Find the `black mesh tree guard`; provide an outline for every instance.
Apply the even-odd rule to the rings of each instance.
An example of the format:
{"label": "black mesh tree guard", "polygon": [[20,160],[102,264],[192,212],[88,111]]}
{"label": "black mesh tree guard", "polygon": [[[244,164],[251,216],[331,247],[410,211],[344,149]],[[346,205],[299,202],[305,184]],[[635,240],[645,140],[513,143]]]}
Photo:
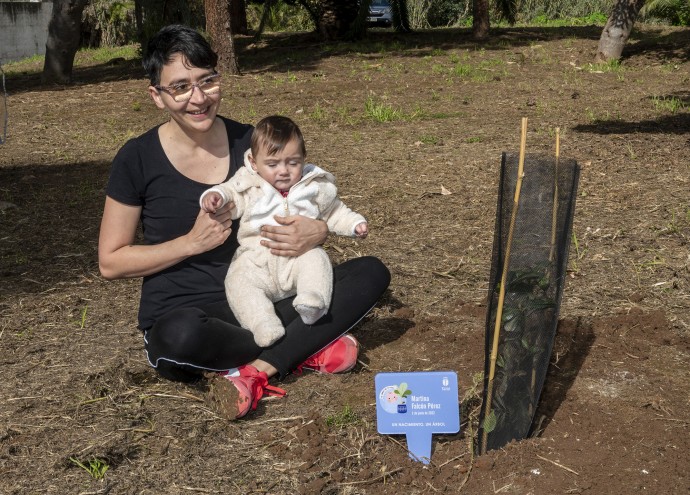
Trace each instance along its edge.
{"label": "black mesh tree guard", "polygon": [[[518,180],[519,156],[504,153],[502,159],[488,298],[483,405],[481,410],[478,449],[480,453],[499,448],[513,440],[525,439],[530,432],[549,363],[557,326],[559,310],[566,273],[579,174],[577,161],[558,159],[558,151],[555,157],[524,155],[522,180]],[[498,346],[493,369],[493,379],[489,379],[496,329]],[[498,302],[505,268],[505,284],[501,309]],[[501,325],[496,326],[496,316],[501,313]],[[519,196],[515,213],[515,194],[517,189]]]}

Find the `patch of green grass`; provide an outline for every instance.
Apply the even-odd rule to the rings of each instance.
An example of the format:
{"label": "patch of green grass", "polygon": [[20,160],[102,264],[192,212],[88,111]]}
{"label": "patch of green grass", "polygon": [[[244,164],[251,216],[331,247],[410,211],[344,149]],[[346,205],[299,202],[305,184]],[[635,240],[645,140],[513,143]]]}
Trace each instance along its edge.
{"label": "patch of green grass", "polygon": [[623,70],[620,60],[616,59],[613,59],[606,62],[595,63],[591,63],[587,65],[587,69],[592,73],[608,73],[610,72],[617,73]]}
{"label": "patch of green grass", "polygon": [[383,102],[377,102],[370,96],[365,103],[365,116],[370,119],[383,123],[384,122],[390,122],[404,119],[404,114],[390,105]]}
{"label": "patch of green grass", "polygon": [[70,457],[70,461],[87,472],[88,472],[91,477],[96,480],[100,480],[104,478],[105,475],[109,468],[109,466],[103,459],[94,458],[87,460],[81,461],[75,458]]}
{"label": "patch of green grass", "polygon": [[671,218],[664,228],[658,230],[660,234],[678,234],[682,236],[684,230],[690,223],[690,207],[685,206],[681,206],[681,210],[684,208],[684,213],[681,211],[677,212],[675,211],[671,212]]}
{"label": "patch of green grass", "polygon": [[683,101],[678,98],[674,97],[661,97],[655,96],[651,98],[656,111],[663,112],[669,112],[674,114],[680,110],[683,110],[686,106]]}
{"label": "patch of green grass", "polygon": [[584,26],[595,25],[605,25],[608,19],[607,15],[600,12],[595,12],[586,16],[580,17],[549,18],[543,14],[536,16],[529,20],[526,24],[531,26],[556,27]]}
{"label": "patch of green grass", "polygon": [[468,64],[459,63],[454,66],[451,70],[451,74],[455,76],[459,76],[461,77],[468,76],[472,75],[474,71],[472,67]]}
{"label": "patch of green grass", "polygon": [[654,256],[652,259],[643,261],[640,265],[644,268],[651,272],[655,272],[658,267],[662,267],[668,264],[662,256],[658,254],[654,254]]}
{"label": "patch of green grass", "polygon": [[483,60],[479,63],[478,67],[481,69],[486,69],[504,65],[505,63],[502,59],[498,58],[493,58],[489,59]]}
{"label": "patch of green grass", "polygon": [[3,71],[6,75],[19,74],[33,72],[39,72],[43,69],[44,61],[44,55],[35,55],[16,61],[2,64]]}
{"label": "patch of green grass", "polygon": [[599,115],[591,108],[587,107],[585,110],[588,119],[593,123],[605,121],[617,120],[621,120],[621,116],[619,110],[614,117],[608,110],[605,110],[603,115]]}
{"label": "patch of green grass", "polygon": [[432,73],[435,74],[442,74],[446,72],[446,68],[441,64],[433,64],[431,68]]}
{"label": "patch of green grass", "polygon": [[15,333],[16,337],[21,338],[27,338],[31,337],[34,332],[35,329],[33,327],[29,327]]}
{"label": "patch of green grass", "polygon": [[117,58],[122,58],[126,60],[131,60],[137,58],[139,55],[139,45],[135,44],[116,47],[84,48],[78,51],[75,57],[75,65],[80,64],[87,65],[91,63],[105,63]]}
{"label": "patch of green grass", "polygon": [[472,81],[482,83],[488,82],[492,80],[493,80],[494,76],[490,72],[479,70],[477,70],[472,73],[471,77]]}
{"label": "patch of green grass", "polygon": [[581,246],[578,240],[576,233],[573,230],[572,235],[572,243],[575,250],[575,257],[570,256],[570,262],[572,263],[573,269],[575,273],[579,272],[578,263],[581,259],[583,259],[587,252],[587,246]]}
{"label": "patch of green grass", "polygon": [[316,103],[316,104],[310,115],[311,118],[316,121],[323,121],[326,117],[326,111],[318,104],[320,103]]}
{"label": "patch of green grass", "polygon": [[85,326],[87,318],[88,306],[87,304],[80,312],[80,319],[76,322],[79,326],[80,330],[83,330]]}
{"label": "patch of green grass", "polygon": [[637,159],[637,155],[632,146],[630,143],[626,143],[626,148],[630,157],[631,160],[635,160]]}
{"label": "patch of green grass", "polygon": [[419,115],[420,119],[422,117],[427,120],[436,119],[443,119],[461,117],[465,114],[462,112],[436,112],[427,114]]}
{"label": "patch of green grass", "polygon": [[678,71],[680,68],[679,64],[675,63],[669,63],[664,63],[661,67],[661,71],[672,73]]}
{"label": "patch of green grass", "polygon": [[327,416],[326,421],[327,426],[332,427],[342,428],[358,424],[360,420],[359,416],[353,411],[349,405],[346,405],[343,410],[335,414]]}
{"label": "patch of green grass", "polygon": [[401,43],[397,42],[387,43],[389,42],[380,42],[372,43],[364,41],[355,44],[354,48],[360,48],[355,51],[362,53],[372,53],[382,55],[398,50],[405,48]]}
{"label": "patch of green grass", "polygon": [[424,144],[430,144],[435,145],[439,143],[441,139],[435,136],[428,135],[424,135],[419,138],[420,142]]}
{"label": "patch of green grass", "polygon": [[478,143],[482,141],[482,138],[477,136],[473,137],[469,137],[467,140],[467,143]]}

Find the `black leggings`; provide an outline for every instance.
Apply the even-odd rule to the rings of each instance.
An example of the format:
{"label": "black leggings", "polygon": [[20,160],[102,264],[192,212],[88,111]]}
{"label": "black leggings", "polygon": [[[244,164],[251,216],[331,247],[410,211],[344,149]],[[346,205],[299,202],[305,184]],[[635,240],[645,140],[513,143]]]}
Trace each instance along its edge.
{"label": "black leggings", "polygon": [[334,285],[331,306],[328,313],[314,325],[305,325],[292,305],[292,297],[275,303],[276,312],[286,329],[285,336],[268,348],[257,347],[251,332],[240,327],[226,300],[201,307],[182,308],[171,311],[159,319],[145,334],[145,346],[149,361],[161,375],[171,380],[188,382],[197,380],[204,370],[223,371],[260,359],[274,366],[282,379],[306,359],[331,343],[358,323],[374,306],[390,283],[390,272],[379,259],[372,257],[362,257],[350,260],[334,267]]}

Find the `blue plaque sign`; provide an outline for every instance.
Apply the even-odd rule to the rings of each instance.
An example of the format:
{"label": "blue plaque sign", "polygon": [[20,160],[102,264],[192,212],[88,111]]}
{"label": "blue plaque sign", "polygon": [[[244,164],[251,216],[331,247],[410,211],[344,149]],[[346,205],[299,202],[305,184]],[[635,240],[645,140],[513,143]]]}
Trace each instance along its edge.
{"label": "blue plaque sign", "polygon": [[377,431],[382,434],[406,434],[408,448],[411,457],[426,464],[430,462],[433,433],[458,433],[460,429],[460,420],[458,396],[457,373],[449,371],[432,372],[378,373],[375,377],[377,416]]}

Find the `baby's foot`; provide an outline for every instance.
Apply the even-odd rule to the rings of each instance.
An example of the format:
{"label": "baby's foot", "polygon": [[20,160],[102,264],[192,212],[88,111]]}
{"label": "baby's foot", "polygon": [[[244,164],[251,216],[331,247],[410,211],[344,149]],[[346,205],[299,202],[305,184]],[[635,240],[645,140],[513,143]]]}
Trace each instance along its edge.
{"label": "baby's foot", "polygon": [[308,325],[311,325],[315,323],[327,313],[328,309],[319,295],[313,292],[308,292],[306,293],[298,294],[293,301],[293,305],[295,309],[300,315],[304,323]]}

